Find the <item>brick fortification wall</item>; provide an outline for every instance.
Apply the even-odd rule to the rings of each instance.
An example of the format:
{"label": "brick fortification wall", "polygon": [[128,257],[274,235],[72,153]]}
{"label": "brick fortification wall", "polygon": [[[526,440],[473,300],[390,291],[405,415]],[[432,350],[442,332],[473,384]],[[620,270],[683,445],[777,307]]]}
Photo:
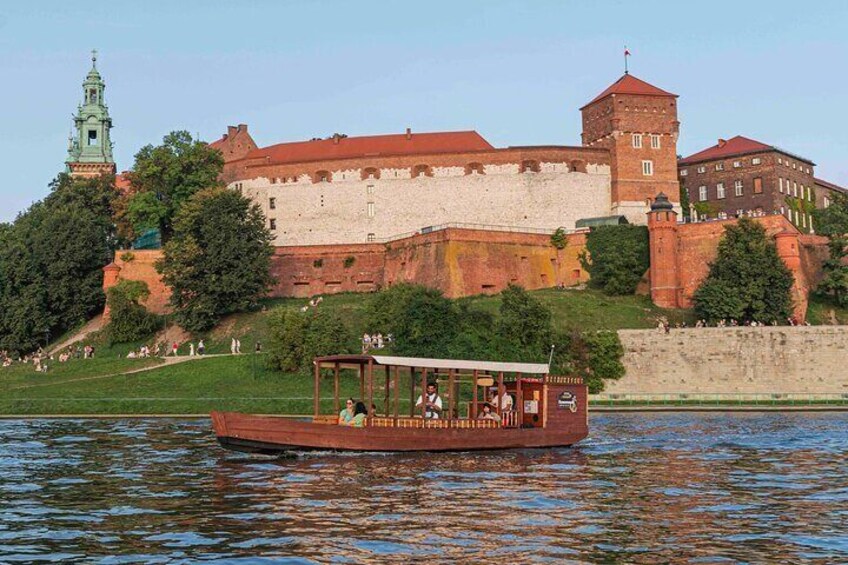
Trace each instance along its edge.
{"label": "brick fortification wall", "polygon": [[[692,308],[694,294],[709,271],[710,264],[715,260],[718,252],[718,245],[725,232],[725,227],[734,224],[736,220],[713,221],[689,224],[676,224],[676,215],[672,214],[667,218],[663,215],[660,220],[649,222],[652,249],[651,260],[652,300],[659,306],[673,308]],[[770,237],[774,238],[780,256],[793,273],[796,281],[793,290],[794,314],[799,321],[805,320],[809,291],[814,288],[821,276],[821,263],[827,257],[826,238],[801,233],[781,214],[756,218]]]}
{"label": "brick fortification wall", "polygon": [[844,369],[848,356],[848,326],[779,326],[775,327],[702,328],[673,330],[668,335],[655,330],[622,330],[618,332],[625,350],[623,361],[627,373],[621,380],[608,382],[603,394],[787,394],[794,393],[817,394],[848,394],[848,372]]}
{"label": "brick fortification wall", "polygon": [[[306,297],[344,292],[370,292],[401,282],[416,283],[440,289],[450,298],[485,293],[498,293],[511,283],[530,289],[579,284],[587,281],[588,276],[579,263],[578,255],[585,247],[585,233],[568,234],[566,247],[560,251],[551,245],[550,235],[459,229],[451,228],[413,236],[385,244],[322,245],[277,247],[272,258],[271,273],[275,281],[269,295],[275,297]],[[153,312],[163,313],[168,310],[169,289],[163,284],[153,265],[162,253],[158,251],[117,251],[114,263],[105,269],[104,290],[122,279],[144,280],[152,293],[145,305]],[[132,253],[132,259],[127,262],[128,253]]]}

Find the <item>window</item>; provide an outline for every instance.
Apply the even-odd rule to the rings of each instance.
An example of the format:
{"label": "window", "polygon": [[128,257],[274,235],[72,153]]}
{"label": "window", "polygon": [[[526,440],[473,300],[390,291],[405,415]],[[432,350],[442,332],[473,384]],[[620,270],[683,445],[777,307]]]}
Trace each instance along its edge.
{"label": "window", "polygon": [[642,163],[642,169],[643,175],[648,176],[652,176],[653,174],[653,162],[649,160],[643,160]]}
{"label": "window", "polygon": [[785,215],[785,208],[782,206],[781,205],[780,211],[781,215]]}
{"label": "window", "polygon": [[741,161],[734,161],[733,163],[733,167],[736,168],[740,168],[742,165]]}
{"label": "window", "polygon": [[699,200],[702,201],[706,201],[708,197],[707,194],[707,187],[705,186],[700,186],[699,189]]}
{"label": "window", "polygon": [[632,134],[632,146],[635,148],[641,148],[642,146],[642,135],[640,134]]}
{"label": "window", "polygon": [[658,135],[651,135],[651,147],[654,149],[659,149],[661,146],[660,136]]}
{"label": "window", "polygon": [[374,233],[368,233],[367,236],[367,242],[374,242],[376,239],[376,237]]}
{"label": "window", "polygon": [[782,193],[784,192],[783,182],[783,178],[779,178],[779,192]]}
{"label": "window", "polygon": [[681,169],[680,172],[680,176],[684,176],[684,177],[688,175],[688,170],[686,169]]}
{"label": "window", "polygon": [[720,162],[715,164],[715,169],[716,171],[720,171],[724,170],[724,164]]}
{"label": "window", "polygon": [[700,173],[705,173],[706,168],[704,167],[706,166],[700,166],[697,168],[697,172]]}
{"label": "window", "polygon": [[798,182],[793,181],[793,194],[796,198],[798,196],[797,183]]}
{"label": "window", "polygon": [[796,163],[793,162],[792,164],[792,168],[795,169],[796,169]]}
{"label": "window", "polygon": [[805,214],[801,214],[802,226],[806,228],[806,223],[807,225],[806,218],[806,212]]}
{"label": "window", "polygon": [[276,200],[274,197],[270,197],[269,200],[269,209],[272,209],[270,210],[276,209]]}
{"label": "window", "polygon": [[725,188],[723,183],[718,183],[716,187],[717,189],[717,198],[720,199],[724,199],[726,195],[725,194]]}
{"label": "window", "polygon": [[331,177],[329,172],[327,171],[319,171],[315,173],[315,177],[316,181],[314,182],[329,182],[331,181]]}
{"label": "window", "polygon": [[374,191],[374,185],[367,185],[366,191],[367,195],[372,195]]}
{"label": "window", "polygon": [[824,208],[828,208],[830,205],[830,201],[829,197],[825,196],[823,199],[823,206]]}
{"label": "window", "polygon": [[368,202],[367,205],[367,217],[372,218],[375,216],[375,203],[373,202]]}
{"label": "window", "polygon": [[269,229],[273,231],[276,230],[276,219],[272,218],[270,218],[269,221]]}
{"label": "window", "polygon": [[760,158],[757,157],[752,159],[752,165],[760,165],[761,163],[761,158]]}
{"label": "window", "polygon": [[98,146],[97,131],[95,130],[89,130],[88,133],[87,141],[89,146]]}
{"label": "window", "polygon": [[739,180],[738,180],[736,181],[735,182],[735,195],[738,197],[743,195],[743,181]]}
{"label": "window", "polygon": [[753,179],[753,193],[758,194],[762,193],[762,178],[758,177],[757,177]]}
{"label": "window", "polygon": [[468,175],[482,175],[484,171],[482,163],[471,163],[466,165],[465,174]]}
{"label": "window", "polygon": [[365,169],[364,168],[362,176],[363,180],[368,179],[374,179],[378,178],[378,173],[376,168],[372,168],[370,167]]}
{"label": "window", "polygon": [[778,158],[778,164],[783,164],[783,162],[782,158]]}
{"label": "window", "polygon": [[520,172],[523,173],[539,172],[540,168],[538,162],[533,160],[526,160],[521,162]]}

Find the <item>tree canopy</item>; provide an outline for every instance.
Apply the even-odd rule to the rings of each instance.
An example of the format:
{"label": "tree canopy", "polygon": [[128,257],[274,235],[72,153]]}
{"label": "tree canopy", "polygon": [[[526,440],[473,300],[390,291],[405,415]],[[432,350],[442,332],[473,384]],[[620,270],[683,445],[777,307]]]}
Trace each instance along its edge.
{"label": "tree canopy", "polygon": [[648,233],[646,226],[622,225],[592,227],[586,239],[586,250],[580,257],[581,263],[590,275],[589,286],[600,289],[607,295],[625,295],[634,293],[638,284],[650,265],[650,255]]}
{"label": "tree canopy", "polygon": [[833,194],[834,199],[830,206],[824,209],[818,209],[814,211],[814,220],[817,233],[828,237],[829,258],[823,263],[823,276],[818,288],[822,292],[832,295],[839,306],[848,306],[848,265],[845,260],[848,255],[848,194]]}
{"label": "tree canopy", "polygon": [[174,131],[165,136],[159,146],[148,145],[140,149],[136,155],[132,170],[127,174],[131,189],[122,204],[118,220],[121,234],[130,239],[137,236],[146,229],[157,228],[161,231],[163,240],[169,239],[174,231],[174,219],[185,202],[198,191],[222,185],[219,178],[223,168],[223,155],[200,140],[194,140],[187,131]]}
{"label": "tree canopy", "polygon": [[34,204],[11,224],[4,225],[0,232],[0,348],[21,352],[33,349],[65,331],[85,321],[102,309],[104,302],[102,287],[102,267],[111,261],[116,241],[112,218],[112,207],[115,200],[114,178],[108,175],[92,179],[74,179],[62,173],[51,185],[51,193],[43,200]]}
{"label": "tree canopy", "polygon": [[710,266],[709,273],[693,296],[697,315],[710,321],[729,319],[767,323],[785,320],[791,313],[792,306],[791,291],[793,283],[793,275],[780,258],[774,243],[767,235],[762,225],[748,218],[741,218],[736,225],[728,225],[718,247],[718,255]]}
{"label": "tree canopy", "polygon": [[175,311],[175,319],[181,326],[193,331],[202,331],[213,327],[223,315],[252,308],[264,296],[271,282],[269,271],[272,251],[270,234],[266,228],[263,214],[259,206],[237,192],[220,188],[209,188],[196,193],[185,202],[174,219],[174,235],[164,246],[163,257],[157,264],[157,268],[172,291],[170,302]]}

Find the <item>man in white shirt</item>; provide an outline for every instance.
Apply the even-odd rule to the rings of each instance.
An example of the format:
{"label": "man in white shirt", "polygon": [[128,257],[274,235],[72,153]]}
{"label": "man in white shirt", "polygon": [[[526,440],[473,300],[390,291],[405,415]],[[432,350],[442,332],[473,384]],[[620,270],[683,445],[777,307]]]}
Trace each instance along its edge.
{"label": "man in white shirt", "polygon": [[[513,406],[513,401],[512,396],[504,392],[500,400],[500,412],[502,413],[506,411],[512,410]],[[490,394],[490,402],[494,408],[498,406],[498,394],[497,389],[493,389]]]}
{"label": "man in white shirt", "polygon": [[[443,404],[441,399],[438,395],[436,385],[431,383],[427,385],[427,393],[425,418],[430,419],[439,419]],[[416,402],[416,407],[420,410],[421,407],[424,401],[420,394]]]}

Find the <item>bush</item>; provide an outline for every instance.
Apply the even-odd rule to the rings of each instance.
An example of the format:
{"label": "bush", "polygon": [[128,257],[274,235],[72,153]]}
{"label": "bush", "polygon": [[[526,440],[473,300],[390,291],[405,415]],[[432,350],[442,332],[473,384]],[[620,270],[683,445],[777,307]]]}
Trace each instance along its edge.
{"label": "bush", "polygon": [[502,293],[502,300],[499,313],[499,319],[496,327],[499,340],[498,346],[502,355],[507,358],[526,361],[535,361],[546,360],[552,341],[551,311],[519,285],[510,285]]}
{"label": "bush", "polygon": [[556,229],[554,233],[551,236],[551,244],[557,249],[561,250],[566,247],[568,242],[566,233],[564,229],[560,227]]}
{"label": "bush", "polygon": [[634,293],[640,280],[650,265],[650,255],[648,233],[646,226],[620,225],[593,227],[587,236],[586,249],[580,256],[581,263],[590,275],[589,287],[601,289],[607,295],[625,295]]}
{"label": "bush", "polygon": [[710,266],[709,273],[693,296],[697,315],[710,321],[725,319],[769,323],[786,319],[791,313],[792,304],[791,295],[793,276],[779,256],[774,242],[768,237],[762,225],[748,218],[741,218],[736,225],[727,226],[723,237],[719,244],[717,258]]}
{"label": "bush", "polygon": [[592,395],[603,391],[605,379],[619,379],[624,375],[625,369],[621,361],[624,350],[617,333],[613,331],[590,332],[584,333],[576,331],[568,334],[561,334],[556,337],[556,346],[551,371],[559,374],[576,375],[582,377]]}
{"label": "bush", "polygon": [[309,372],[314,358],[318,356],[356,352],[357,339],[355,334],[338,313],[322,309],[305,313],[278,307],[268,315],[269,336],[266,350],[268,354],[268,362],[271,368],[288,372],[302,371]]}
{"label": "bush", "polygon": [[147,284],[142,281],[122,280],[107,291],[107,298],[110,316],[108,325],[106,327],[106,336],[109,344],[133,342],[146,338],[155,332],[159,325],[159,318],[148,311],[140,302],[146,299],[150,294]]}

